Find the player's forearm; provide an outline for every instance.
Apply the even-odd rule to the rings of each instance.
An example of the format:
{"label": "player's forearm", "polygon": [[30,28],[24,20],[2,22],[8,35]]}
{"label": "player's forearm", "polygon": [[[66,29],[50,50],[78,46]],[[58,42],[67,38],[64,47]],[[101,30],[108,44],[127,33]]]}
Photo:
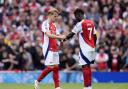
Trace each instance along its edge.
{"label": "player's forearm", "polygon": [[56,35],[52,34],[47,37],[58,39],[60,39],[60,37]]}
{"label": "player's forearm", "polygon": [[61,39],[59,35],[57,35],[46,32],[47,33],[45,33],[48,37],[57,39]]}
{"label": "player's forearm", "polygon": [[95,33],[94,38],[94,43],[96,47],[97,38],[97,35]]}
{"label": "player's forearm", "polygon": [[71,38],[76,34],[72,32],[67,35],[65,40],[67,40]]}

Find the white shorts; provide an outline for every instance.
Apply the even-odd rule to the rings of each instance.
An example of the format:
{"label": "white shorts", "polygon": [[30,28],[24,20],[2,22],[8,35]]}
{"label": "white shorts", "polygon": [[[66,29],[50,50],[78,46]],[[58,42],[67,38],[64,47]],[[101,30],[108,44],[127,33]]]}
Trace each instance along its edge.
{"label": "white shorts", "polygon": [[83,54],[80,50],[79,57],[79,65],[83,65],[90,64],[95,60],[96,52],[94,51],[88,51],[84,53]]}
{"label": "white shorts", "polygon": [[49,51],[45,60],[45,65],[58,65],[59,63],[59,54],[60,53],[56,52]]}

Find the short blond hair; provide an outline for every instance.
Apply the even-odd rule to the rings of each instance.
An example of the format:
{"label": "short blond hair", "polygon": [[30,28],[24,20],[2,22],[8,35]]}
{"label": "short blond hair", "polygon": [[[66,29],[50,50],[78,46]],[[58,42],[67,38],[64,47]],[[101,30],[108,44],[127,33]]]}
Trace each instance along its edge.
{"label": "short blond hair", "polygon": [[58,13],[59,15],[59,11],[55,8],[51,7],[48,11],[48,15],[54,12]]}

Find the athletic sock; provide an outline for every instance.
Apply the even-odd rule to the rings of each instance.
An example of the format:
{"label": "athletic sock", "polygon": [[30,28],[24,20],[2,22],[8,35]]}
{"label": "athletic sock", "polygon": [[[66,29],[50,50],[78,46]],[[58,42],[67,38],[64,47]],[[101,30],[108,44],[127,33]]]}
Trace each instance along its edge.
{"label": "athletic sock", "polygon": [[59,70],[58,66],[54,66],[56,67],[53,67],[53,77],[55,88],[59,87]]}
{"label": "athletic sock", "polygon": [[91,87],[92,81],[92,77],[90,65],[84,65],[86,66],[82,66],[82,69],[84,81],[84,87],[86,87],[86,89],[92,89],[88,87]]}
{"label": "athletic sock", "polygon": [[48,67],[43,70],[42,71],[40,75],[37,80],[39,82],[49,73],[52,71],[52,68]]}

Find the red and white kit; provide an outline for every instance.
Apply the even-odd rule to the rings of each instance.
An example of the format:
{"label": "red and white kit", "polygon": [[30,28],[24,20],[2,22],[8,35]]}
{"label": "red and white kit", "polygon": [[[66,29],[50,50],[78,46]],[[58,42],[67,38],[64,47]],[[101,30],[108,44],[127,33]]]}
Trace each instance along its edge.
{"label": "red and white kit", "polygon": [[59,56],[57,44],[57,40],[52,38],[50,38],[46,35],[43,33],[47,32],[50,32],[52,34],[57,34],[56,27],[56,25],[52,22],[47,21],[49,20],[45,20],[42,25],[42,29],[43,35],[42,39],[43,45],[43,53],[45,60],[45,65],[54,65],[59,64]]}
{"label": "red and white kit", "polygon": [[73,29],[72,32],[78,35],[79,38],[80,48],[79,58],[80,56],[79,61],[79,63],[80,65],[91,64],[92,60],[93,62],[96,54],[95,51],[94,38],[94,34],[96,34],[96,32],[93,22],[90,20],[82,20],[82,21],[77,23]]}

